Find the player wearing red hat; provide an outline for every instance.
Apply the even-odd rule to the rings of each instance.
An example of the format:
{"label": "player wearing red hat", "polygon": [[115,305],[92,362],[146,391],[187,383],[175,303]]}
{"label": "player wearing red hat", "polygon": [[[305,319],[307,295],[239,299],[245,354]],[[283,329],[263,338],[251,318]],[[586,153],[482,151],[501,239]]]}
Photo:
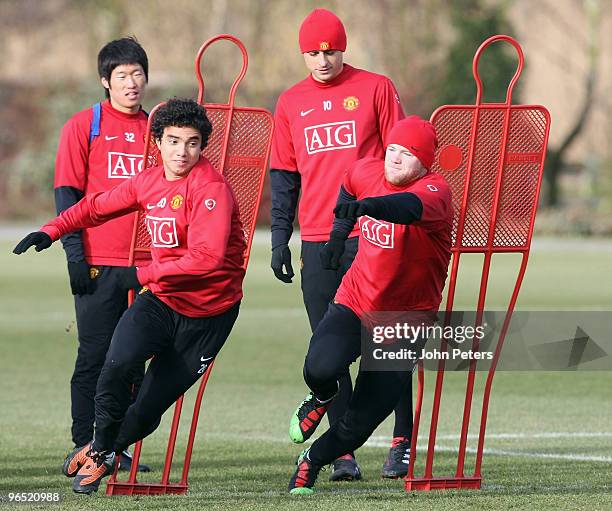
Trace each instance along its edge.
{"label": "player wearing red hat", "polygon": [[[76,493],[90,493],[97,490],[103,477],[111,473],[116,463],[116,454],[132,443],[152,433],[159,424],[163,413],[200,378],[223,346],[237,317],[242,293],[244,252],[246,247],[237,204],[229,184],[201,154],[213,129],[204,108],[191,100],[172,99],[158,110],[151,126],[164,163],[135,176],[109,191],[90,194],[36,232],[29,234],[13,250],[19,255],[33,245],[40,252],[65,234],[98,225],[131,212],[145,209],[147,228],[151,236],[152,262],[149,266],[124,268],[116,277],[122,289],[146,287],[121,317],[113,334],[110,347],[98,379],[95,398],[95,439],[70,456],[66,463],[75,466],[73,489]],[[130,386],[134,369],[152,357],[135,402],[130,406]]]}
{"label": "player wearing red hat", "polygon": [[[325,316],[313,333],[304,366],[304,378],[311,391],[291,420],[298,423],[306,438],[311,436],[331,404],[337,391],[337,380],[361,354],[362,327],[370,328],[377,313],[404,311],[421,311],[425,315],[437,312],[446,278],[451,246],[452,210],[450,188],[442,176],[428,171],[433,162],[437,141],[434,126],[414,115],[398,122],[389,133],[385,159],[369,157],[357,161],[348,171],[344,178],[338,203],[335,209],[334,239],[346,238],[359,217],[360,248],[352,265],[347,272]],[[358,448],[366,441],[375,429],[391,412],[410,381],[412,365],[401,370],[359,371],[352,399],[346,412],[300,456],[296,471],[289,483],[289,492],[295,494],[311,494],[320,469],[341,454]],[[344,244],[330,242],[323,250],[323,258],[336,268],[343,254]]]}
{"label": "player wearing red hat", "polygon": [[[294,276],[289,245],[300,190],[299,220],[301,239],[301,281],[303,298],[312,331],[316,329],[357,251],[358,230],[354,229],[341,243],[345,249],[336,269],[323,268],[319,252],[329,240],[333,221],[333,211],[342,177],[351,164],[363,157],[383,158],[386,138],[394,123],[404,116],[395,87],[389,78],[352,67],[342,61],[347,42],[346,33],[340,18],[326,9],[315,9],[304,19],[299,32],[299,46],[310,75],[284,92],[278,99],[275,114],[275,129],[271,160],[271,199],[272,269],[279,280],[289,283]],[[404,442],[399,462],[392,467],[386,462],[382,473],[395,477],[404,475],[406,470],[400,459],[407,451],[412,428],[412,408],[411,395],[408,391],[397,408],[394,437]],[[353,390],[348,370],[339,380],[339,391],[329,412],[330,423],[334,423],[344,414]],[[330,480],[359,479],[362,475],[351,451],[334,463]],[[294,442],[302,442],[301,430],[291,427],[290,436]],[[387,460],[399,458],[396,453]]]}

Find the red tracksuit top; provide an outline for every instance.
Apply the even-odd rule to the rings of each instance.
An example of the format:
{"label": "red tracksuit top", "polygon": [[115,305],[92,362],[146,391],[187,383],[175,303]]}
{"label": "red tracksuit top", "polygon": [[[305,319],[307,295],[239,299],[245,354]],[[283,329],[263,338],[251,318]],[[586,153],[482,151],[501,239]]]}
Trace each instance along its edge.
{"label": "red tracksuit top", "polygon": [[152,241],[151,251],[152,261],[150,265],[138,268],[137,276],[140,283],[147,286],[161,300],[174,310],[188,317],[205,317],[221,314],[242,298],[242,283],[245,272],[243,267],[246,244],[237,204],[230,186],[205,158],[201,157],[199,161],[185,178],[170,182],[165,178],[163,166],[154,167],[122,183],[109,191],[90,194],[40,229],[55,240],[70,232],[99,225],[109,220],[140,209],[147,210],[146,222]]}
{"label": "red tracksuit top", "polygon": [[363,216],[359,218],[360,235],[358,252],[354,261],[342,281],[335,297],[335,301],[349,307],[363,320],[367,313],[403,311],[438,311],[446,278],[450,257],[452,220],[453,216],[450,187],[440,174],[430,173],[404,187],[397,187],[387,182],[384,176],[384,161],[372,157],[358,161],[346,174],[343,185],[347,191],[358,199],[408,192],[415,194],[422,202],[423,210],[421,219],[409,225],[396,224]]}
{"label": "red tracksuit top", "polygon": [[[330,82],[322,83],[309,76],[286,91],[279,97],[275,112],[275,126],[270,167],[300,173],[302,186],[298,217],[302,241],[327,241],[333,225],[333,211],[344,172],[357,160],[368,156],[384,158],[385,138],[397,120],[404,117],[398,94],[391,80],[384,76],[366,71],[345,64],[342,72]],[[359,234],[356,229],[351,236]]]}
{"label": "red tracksuit top", "polygon": [[[101,113],[100,134],[89,142],[93,112],[91,108],[79,112],[70,118],[63,127],[57,152],[54,187],[69,186],[88,194],[107,191],[142,171],[142,155],[147,122],[147,116],[143,111],[133,114],[123,113],[113,108],[108,100],[102,103]],[[132,235],[134,216],[128,215],[108,222],[103,225],[85,230],[82,234],[84,252],[87,262],[92,265],[127,266]],[[149,254],[140,252],[135,255],[137,260],[150,260]]]}

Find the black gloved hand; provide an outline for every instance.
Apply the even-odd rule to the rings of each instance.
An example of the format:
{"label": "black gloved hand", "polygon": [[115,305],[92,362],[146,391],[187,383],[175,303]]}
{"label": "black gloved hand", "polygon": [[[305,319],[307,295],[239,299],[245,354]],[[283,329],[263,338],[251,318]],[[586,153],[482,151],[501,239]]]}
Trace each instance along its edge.
{"label": "black gloved hand", "polygon": [[[276,247],[272,250],[271,267],[277,279],[278,279],[285,283],[291,283],[294,276],[295,275],[291,264],[291,253],[287,244],[283,244]],[[283,273],[283,265],[285,268],[285,273]]]}
{"label": "black gloved hand", "polygon": [[370,200],[366,198],[358,201],[343,202],[337,205],[334,209],[335,216],[340,219],[349,218],[356,218],[360,216],[371,214],[373,208]]}
{"label": "black gloved hand", "polygon": [[321,264],[324,269],[337,270],[340,265],[340,259],[344,252],[346,238],[338,235],[332,232],[329,241],[321,248],[320,255]]}
{"label": "black gloved hand", "polygon": [[14,254],[21,254],[27,251],[31,246],[35,246],[35,250],[39,252],[50,247],[53,242],[49,235],[41,231],[36,231],[38,232],[33,232],[24,237],[16,246],[13,251]]}
{"label": "black gloved hand", "polygon": [[85,260],[80,262],[68,262],[68,271],[70,280],[71,290],[73,295],[85,295],[94,293],[96,286],[96,281],[90,277],[90,266]]}
{"label": "black gloved hand", "polygon": [[142,286],[138,280],[137,275],[137,266],[129,266],[131,267],[122,268],[118,275],[118,278],[120,287],[126,290],[135,289],[140,289]]}

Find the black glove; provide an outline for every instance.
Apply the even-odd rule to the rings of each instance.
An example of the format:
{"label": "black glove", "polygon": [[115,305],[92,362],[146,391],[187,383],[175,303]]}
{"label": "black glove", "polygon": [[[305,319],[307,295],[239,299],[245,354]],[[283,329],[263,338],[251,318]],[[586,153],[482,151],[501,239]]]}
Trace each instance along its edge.
{"label": "black glove", "polygon": [[323,269],[337,270],[340,265],[340,259],[344,252],[346,238],[342,236],[339,236],[332,232],[329,240],[322,248],[320,252],[320,258]]}
{"label": "black glove", "polygon": [[[294,276],[295,275],[291,264],[291,253],[287,244],[283,244],[272,249],[271,266],[276,278],[286,283],[291,283]],[[283,273],[283,266],[285,267],[287,273]]]}
{"label": "black glove", "polygon": [[366,198],[361,200],[339,203],[334,209],[335,216],[340,219],[349,218],[356,218],[365,215],[372,214],[372,205],[370,200]]}
{"label": "black glove", "polygon": [[90,266],[85,260],[80,262],[68,262],[68,271],[70,280],[71,290],[73,295],[85,295],[94,293],[96,286],[96,281],[90,277]]}
{"label": "black glove", "polygon": [[122,268],[120,273],[118,274],[118,278],[120,287],[126,290],[135,289],[140,289],[142,286],[138,280],[137,275],[137,266],[129,266],[131,267]]}
{"label": "black glove", "polygon": [[50,247],[53,242],[49,235],[41,231],[36,231],[38,232],[33,232],[24,237],[16,246],[13,251],[14,254],[21,254],[27,251],[31,246],[35,246],[35,250],[39,252]]}

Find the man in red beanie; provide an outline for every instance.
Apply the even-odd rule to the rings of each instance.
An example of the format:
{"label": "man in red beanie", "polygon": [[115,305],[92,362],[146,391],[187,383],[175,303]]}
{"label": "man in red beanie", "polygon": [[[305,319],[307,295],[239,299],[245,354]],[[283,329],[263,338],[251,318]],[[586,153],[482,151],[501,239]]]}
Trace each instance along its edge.
{"label": "man in red beanie", "polygon": [[[344,178],[336,208],[332,240],[346,239],[359,217],[360,247],[352,266],[348,269],[325,316],[314,331],[304,365],[304,380],[312,391],[293,417],[299,421],[305,438],[310,437],[335,398],[338,379],[362,353],[362,330],[375,331],[374,321],[387,313],[416,313],[423,317],[435,315],[440,304],[451,252],[452,206],[450,188],[442,176],[429,170],[433,163],[437,140],[434,125],[414,115],[398,122],[389,133],[385,159],[370,157],[361,159],[350,167]],[[384,370],[364,370],[363,357],[353,395],[347,411],[300,456],[296,471],[288,485],[291,494],[311,494],[320,469],[343,453],[352,451],[363,445],[377,427],[392,411],[401,395],[406,393],[416,360],[406,360],[400,371],[395,367]],[[337,267],[345,249],[343,243],[332,241],[323,248],[323,256]],[[422,347],[425,340],[421,338],[416,346]]]}
{"label": "man in red beanie", "polygon": [[[336,269],[324,268],[320,255],[321,249],[330,239],[337,193],[346,169],[357,160],[366,157],[383,158],[385,140],[395,122],[404,116],[395,87],[388,78],[343,64],[343,54],[347,45],[346,33],[340,18],[326,9],[316,9],[304,19],[299,32],[299,45],[310,75],[284,92],[278,100],[275,115],[275,130],[271,160],[271,193],[272,269],[279,280],[289,284],[294,276],[289,245],[298,199],[301,190],[299,220],[302,243],[301,258],[301,281],[303,297],[312,332],[316,329],[357,251],[358,230],[354,228],[347,238],[334,241],[345,249]],[[398,404],[393,446],[383,468],[383,476],[400,477],[406,474],[405,460],[409,455],[409,439],[412,429],[412,397],[409,391]],[[339,380],[339,391],[329,412],[330,423],[334,423],[345,413],[352,391],[351,380],[348,371]],[[331,480],[359,480],[362,475],[351,451],[334,462]],[[295,443],[302,443],[301,431],[293,426],[289,435]]]}

